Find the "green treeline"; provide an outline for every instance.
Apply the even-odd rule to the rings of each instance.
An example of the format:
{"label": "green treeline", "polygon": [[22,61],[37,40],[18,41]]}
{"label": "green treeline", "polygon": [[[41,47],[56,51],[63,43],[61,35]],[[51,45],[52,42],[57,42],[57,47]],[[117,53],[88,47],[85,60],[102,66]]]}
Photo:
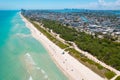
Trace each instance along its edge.
{"label": "green treeline", "polygon": [[56,33],[61,35],[59,36],[67,41],[71,41],[76,43],[79,48],[90,53],[95,56],[100,60],[117,69],[120,70],[120,44],[118,43],[113,42],[106,39],[104,39],[94,38],[94,37],[83,32],[79,32],[75,30],[77,29],[69,27],[65,26],[64,26],[58,22],[49,20],[42,20],[42,24],[43,23],[45,28],[48,28],[54,30],[52,31]]}

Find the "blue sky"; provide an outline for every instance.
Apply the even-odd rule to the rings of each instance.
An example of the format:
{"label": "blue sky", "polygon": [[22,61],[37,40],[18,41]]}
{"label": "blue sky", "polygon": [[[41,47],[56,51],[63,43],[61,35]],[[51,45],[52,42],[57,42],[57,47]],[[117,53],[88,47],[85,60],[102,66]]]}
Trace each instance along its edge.
{"label": "blue sky", "polygon": [[120,0],[0,0],[0,9],[22,9],[20,8],[29,9],[58,9],[71,8],[90,9],[116,9],[114,10],[119,9],[120,11]]}

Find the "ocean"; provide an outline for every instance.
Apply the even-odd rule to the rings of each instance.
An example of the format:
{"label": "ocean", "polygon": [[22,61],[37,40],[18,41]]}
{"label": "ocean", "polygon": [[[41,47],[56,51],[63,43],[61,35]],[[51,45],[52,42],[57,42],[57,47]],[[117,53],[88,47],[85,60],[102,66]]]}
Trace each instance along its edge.
{"label": "ocean", "polygon": [[6,11],[2,10],[4,11],[0,11],[0,80],[68,80],[68,79],[59,69],[52,60],[46,49],[44,48],[42,44],[32,37],[31,34],[30,30],[27,28],[25,24],[22,20],[19,14],[19,11]]}

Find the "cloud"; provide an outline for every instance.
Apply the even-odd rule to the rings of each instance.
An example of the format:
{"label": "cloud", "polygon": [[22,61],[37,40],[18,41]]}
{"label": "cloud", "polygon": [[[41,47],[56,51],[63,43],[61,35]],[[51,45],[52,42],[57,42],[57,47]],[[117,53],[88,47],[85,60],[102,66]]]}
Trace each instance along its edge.
{"label": "cloud", "polygon": [[93,2],[86,4],[78,5],[75,7],[79,8],[92,9],[96,9],[99,10],[97,9],[102,10],[120,10],[120,0],[110,1],[108,2],[104,0],[98,0],[97,2]]}
{"label": "cloud", "polygon": [[98,0],[98,3],[103,4],[105,4],[105,1],[103,0]]}
{"label": "cloud", "polygon": [[120,0],[118,0],[115,2],[116,6],[120,7]]}
{"label": "cloud", "polygon": [[99,6],[99,9],[114,9],[115,10],[120,9],[120,0],[117,0],[113,2],[107,2],[104,0],[98,0],[98,5],[96,6]]}

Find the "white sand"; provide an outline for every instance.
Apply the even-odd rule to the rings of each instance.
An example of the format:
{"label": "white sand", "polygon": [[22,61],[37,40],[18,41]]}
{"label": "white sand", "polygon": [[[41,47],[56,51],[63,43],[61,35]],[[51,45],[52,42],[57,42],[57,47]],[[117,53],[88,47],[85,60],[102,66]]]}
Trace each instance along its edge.
{"label": "white sand", "polygon": [[29,80],[33,80],[31,76],[30,76]]}
{"label": "white sand", "polygon": [[21,15],[21,16],[23,20],[26,24],[26,25],[30,30],[32,35],[36,40],[40,41],[43,45],[48,51],[52,58],[56,64],[66,75],[71,80],[104,80],[104,79],[85,66],[78,61],[66,52],[64,53],[66,54],[62,54],[63,52],[64,51],[52,42],[45,36],[41,33],[27,20]]}

